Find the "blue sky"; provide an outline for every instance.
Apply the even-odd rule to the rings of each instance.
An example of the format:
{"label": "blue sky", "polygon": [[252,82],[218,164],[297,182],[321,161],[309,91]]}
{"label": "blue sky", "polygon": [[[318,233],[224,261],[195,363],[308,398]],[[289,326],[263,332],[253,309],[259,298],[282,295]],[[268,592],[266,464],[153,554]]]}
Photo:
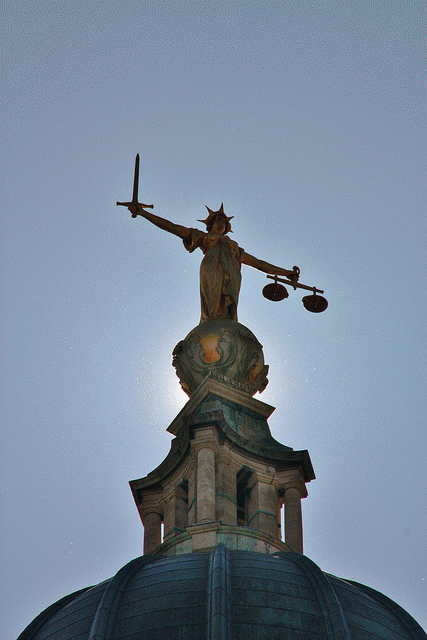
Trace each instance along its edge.
{"label": "blue sky", "polygon": [[427,627],[425,326],[425,76],[421,2],[188,2],[3,2],[3,170],[2,245],[3,350],[2,541],[4,593],[1,637],[12,640],[38,612],[67,593],[110,577],[126,562],[141,553],[142,528],[127,482],[146,474],[168,454],[170,437],[165,430],[186,400],[171,365],[171,350],[199,321],[198,272],[201,255],[186,253],[180,241],[115,206],[116,200],[130,200],[135,153],[141,153],[140,197],[158,214],[190,227],[222,203],[233,220],[233,239],[254,256],[285,267],[300,266],[302,282],[324,289],[330,308],[320,315],[305,312],[298,290],[282,303],[267,302],[261,295],[266,277],[245,267],[238,317],[263,343],[270,383],[259,399],[278,407],[269,422],[274,437],[290,447],[309,450],[317,477],[303,503],[305,552],[326,571],[365,583],[389,595]]}

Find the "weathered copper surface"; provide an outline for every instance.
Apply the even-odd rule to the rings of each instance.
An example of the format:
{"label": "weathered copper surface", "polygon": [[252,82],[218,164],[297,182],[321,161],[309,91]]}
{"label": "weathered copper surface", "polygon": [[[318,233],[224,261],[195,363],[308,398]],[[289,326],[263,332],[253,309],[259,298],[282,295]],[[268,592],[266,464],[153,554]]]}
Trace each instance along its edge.
{"label": "weathered copper surface", "polygon": [[167,557],[156,555],[138,557],[127,564],[113,577],[97,585],[72,594],[48,608],[29,625],[18,640],[72,640],[78,638],[148,640],[250,640],[254,639],[341,640],[379,639],[396,640],[426,640],[427,635],[412,617],[398,605],[382,594],[359,583],[347,581],[324,572],[306,556],[293,552],[270,555],[242,550],[227,550],[222,543],[210,551]]}

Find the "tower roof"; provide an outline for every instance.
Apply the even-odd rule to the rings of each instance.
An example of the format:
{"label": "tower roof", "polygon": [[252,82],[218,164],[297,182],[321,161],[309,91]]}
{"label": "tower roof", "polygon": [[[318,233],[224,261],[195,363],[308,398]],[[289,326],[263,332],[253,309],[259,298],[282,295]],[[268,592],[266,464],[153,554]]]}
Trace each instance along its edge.
{"label": "tower roof", "polygon": [[425,640],[427,636],[413,618],[397,604],[371,588],[324,573],[313,561],[298,553],[288,552],[269,555],[239,550],[231,551],[221,544],[210,552],[194,553],[170,557],[152,555],[136,558],[126,565],[110,580],[67,596],[41,613],[20,636],[18,640],[70,640],[87,638],[99,640],[169,640],[180,638],[191,640],[244,640],[255,638],[311,640]]}

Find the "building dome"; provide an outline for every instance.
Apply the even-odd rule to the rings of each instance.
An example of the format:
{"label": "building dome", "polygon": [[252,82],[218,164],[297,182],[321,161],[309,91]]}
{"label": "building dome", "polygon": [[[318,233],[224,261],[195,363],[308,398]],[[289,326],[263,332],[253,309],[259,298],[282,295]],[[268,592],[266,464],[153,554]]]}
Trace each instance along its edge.
{"label": "building dome", "polygon": [[111,579],[67,596],[41,613],[20,636],[18,640],[73,640],[77,639],[106,640],[203,640],[250,640],[255,639],[330,640],[425,640],[427,635],[410,615],[390,599],[369,587],[324,573],[316,564],[305,556],[294,552],[280,552],[270,555],[247,551],[230,550],[220,543],[210,552],[193,553],[174,556],[150,555],[137,558],[128,563]]}

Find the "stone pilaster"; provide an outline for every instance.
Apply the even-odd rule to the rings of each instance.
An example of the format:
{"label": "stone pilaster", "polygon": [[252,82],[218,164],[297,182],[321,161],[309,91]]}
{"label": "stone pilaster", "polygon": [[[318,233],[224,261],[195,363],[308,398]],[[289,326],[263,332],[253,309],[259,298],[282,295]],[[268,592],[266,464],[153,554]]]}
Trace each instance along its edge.
{"label": "stone pilaster", "polygon": [[285,544],[295,551],[303,554],[303,539],[302,522],[301,499],[301,493],[299,488],[295,487],[290,487],[285,490],[284,497],[285,519]]}
{"label": "stone pilaster", "polygon": [[280,530],[277,516],[278,502],[278,497],[275,486],[267,478],[263,478],[254,473],[251,484],[249,501],[248,506],[248,518],[247,525],[276,538],[280,538]]}
{"label": "stone pilaster", "polygon": [[188,495],[186,491],[181,487],[177,487],[175,490],[175,526],[178,531],[184,531],[188,524]]}
{"label": "stone pilaster", "polygon": [[197,479],[196,468],[194,467],[191,471],[189,476],[188,493],[188,525],[192,525],[196,524],[196,512],[197,504],[196,495]]}
{"label": "stone pilaster", "polygon": [[208,446],[200,446],[197,453],[197,524],[200,524],[215,521],[215,453],[212,447]]}
{"label": "stone pilaster", "polygon": [[236,479],[236,472],[231,464],[232,460],[230,455],[220,455],[217,465],[216,484],[216,520],[223,524],[232,525],[237,525],[237,512]]}
{"label": "stone pilaster", "polygon": [[169,491],[164,493],[164,537],[165,539],[171,535],[176,535],[184,531],[188,523],[188,512],[187,495],[183,488],[180,485],[171,487]]}

